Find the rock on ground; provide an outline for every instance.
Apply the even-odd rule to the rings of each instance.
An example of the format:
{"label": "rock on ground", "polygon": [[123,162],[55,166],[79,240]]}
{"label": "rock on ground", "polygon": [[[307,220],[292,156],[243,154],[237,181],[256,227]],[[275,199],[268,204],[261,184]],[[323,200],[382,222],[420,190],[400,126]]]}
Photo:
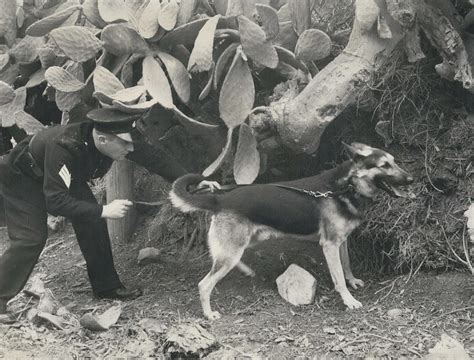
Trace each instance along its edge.
{"label": "rock on ground", "polygon": [[276,281],[279,293],[284,299],[294,305],[304,305],[313,303],[315,297],[317,281],[310,273],[297,265],[291,264],[285,272],[278,277]]}

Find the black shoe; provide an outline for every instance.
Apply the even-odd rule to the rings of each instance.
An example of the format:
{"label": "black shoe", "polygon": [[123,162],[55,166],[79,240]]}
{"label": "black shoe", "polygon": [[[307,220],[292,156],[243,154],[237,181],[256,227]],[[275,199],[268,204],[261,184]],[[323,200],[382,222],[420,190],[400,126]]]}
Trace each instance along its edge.
{"label": "black shoe", "polygon": [[132,300],[137,298],[143,294],[143,290],[139,288],[133,288],[129,289],[124,287],[114,289],[97,293],[96,295],[98,298],[105,299],[129,300]]}
{"label": "black shoe", "polygon": [[5,300],[0,300],[0,315],[6,314],[7,312],[7,301]]}
{"label": "black shoe", "polygon": [[7,313],[7,301],[3,300],[0,300],[0,324],[11,324],[15,322],[15,320],[12,315]]}
{"label": "black shoe", "polygon": [[11,314],[0,314],[0,325],[3,324],[12,324],[16,322],[16,321]]}

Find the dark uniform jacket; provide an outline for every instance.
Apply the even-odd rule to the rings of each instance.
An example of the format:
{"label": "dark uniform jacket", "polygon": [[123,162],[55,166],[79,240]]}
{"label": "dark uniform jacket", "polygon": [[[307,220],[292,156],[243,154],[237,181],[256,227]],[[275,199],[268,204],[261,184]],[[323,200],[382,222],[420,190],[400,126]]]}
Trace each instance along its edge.
{"label": "dark uniform jacket", "polygon": [[[25,139],[29,144],[28,149],[38,168],[45,174],[37,179],[43,182],[43,190],[48,212],[54,215],[61,215],[69,218],[80,217],[100,218],[102,211],[102,205],[83,200],[80,195],[89,180],[104,176],[111,167],[113,160],[102,154],[95,147],[92,135],[93,125],[90,121],[68,125],[49,128],[38,133],[31,139]],[[128,159],[146,167],[150,171],[160,175],[170,182],[186,173],[185,169],[169,154],[163,149],[158,149],[141,140],[139,133],[131,133],[134,140],[134,151],[128,154]],[[22,149],[19,143],[17,152]]]}

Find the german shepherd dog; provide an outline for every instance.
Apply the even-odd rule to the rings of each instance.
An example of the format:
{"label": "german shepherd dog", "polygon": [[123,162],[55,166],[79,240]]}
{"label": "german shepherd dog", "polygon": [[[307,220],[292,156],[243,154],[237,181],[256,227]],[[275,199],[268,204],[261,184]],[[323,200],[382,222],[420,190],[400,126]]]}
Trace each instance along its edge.
{"label": "german shepherd dog", "polygon": [[364,285],[363,281],[354,277],[350,267],[346,238],[362,221],[364,207],[381,189],[394,197],[409,197],[409,193],[400,188],[413,182],[413,178],[396,164],[393,156],[382,150],[358,143],[350,145],[344,144],[351,155],[351,159],[330,170],[325,171],[318,175],[291,181],[272,184],[255,184],[238,187],[228,192],[220,193],[191,193],[187,188],[203,180],[202,175],[192,174],[186,175],[174,181],[170,196],[172,204],[183,212],[208,211],[213,214],[208,235],[208,245],[213,262],[211,270],[199,283],[200,299],[204,314],[209,320],[221,318],[219,312],[211,310],[210,295],[217,283],[236,266],[247,276],[255,276],[253,271],[240,260],[246,248],[259,242],[277,237],[319,240],[336,290],[340,294],[345,305],[352,310],[363,305],[351,295],[346,286],[346,281],[354,290]]}

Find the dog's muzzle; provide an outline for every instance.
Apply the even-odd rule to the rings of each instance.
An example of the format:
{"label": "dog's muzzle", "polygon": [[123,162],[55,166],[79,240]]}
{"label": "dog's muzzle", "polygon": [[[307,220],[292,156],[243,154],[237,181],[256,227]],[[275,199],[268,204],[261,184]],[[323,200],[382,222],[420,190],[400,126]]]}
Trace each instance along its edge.
{"label": "dog's muzzle", "polygon": [[377,187],[383,190],[393,197],[411,198],[415,198],[416,196],[409,188],[405,189],[403,188],[408,186],[413,183],[413,177],[407,174],[397,178],[385,176],[380,176],[374,179],[374,181]]}

